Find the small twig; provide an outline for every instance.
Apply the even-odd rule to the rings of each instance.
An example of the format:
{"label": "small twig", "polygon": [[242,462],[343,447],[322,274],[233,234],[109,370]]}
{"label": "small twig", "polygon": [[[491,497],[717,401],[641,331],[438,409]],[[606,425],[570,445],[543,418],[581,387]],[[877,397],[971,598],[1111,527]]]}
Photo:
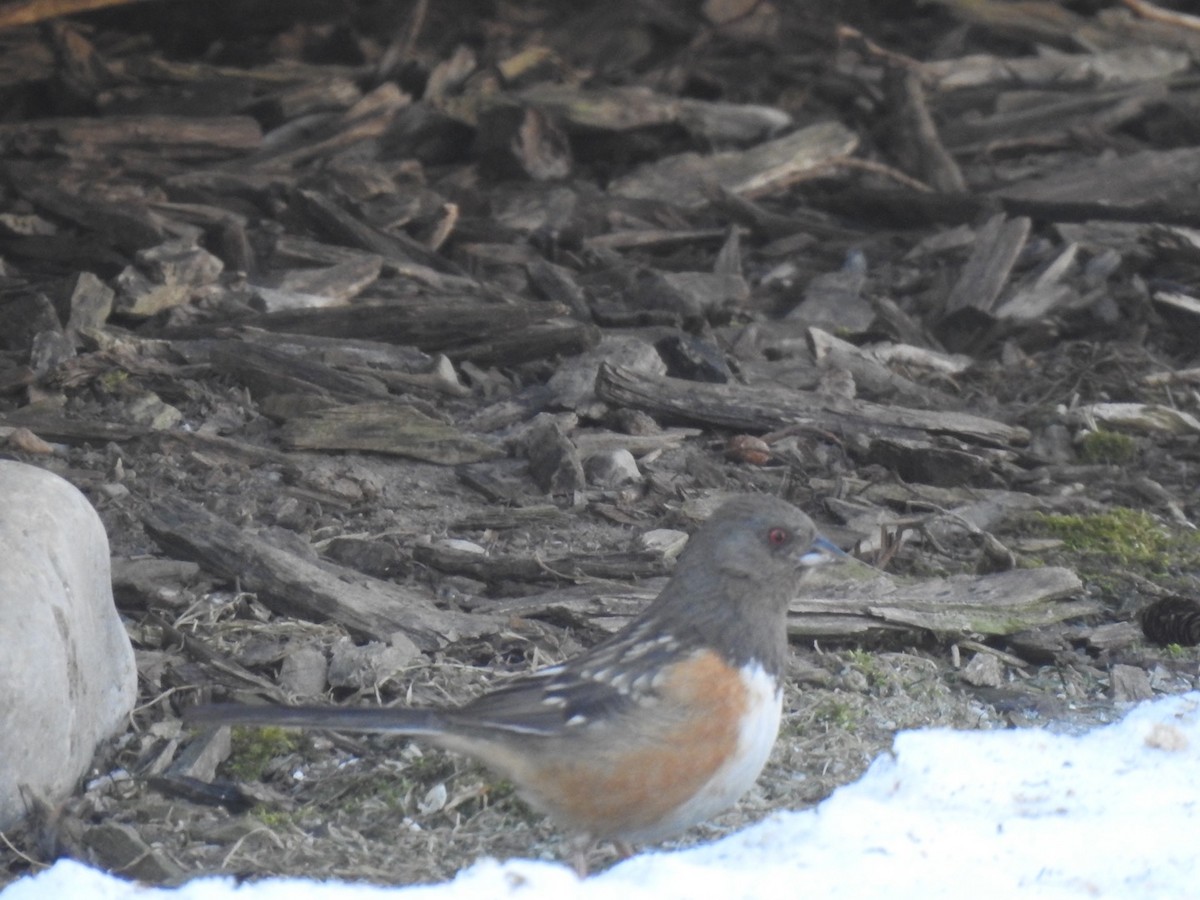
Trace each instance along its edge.
{"label": "small twig", "polygon": [[1163,9],[1147,0],[1123,0],[1124,4],[1132,10],[1147,19],[1178,27],[1200,31],[1200,17],[1188,14]]}
{"label": "small twig", "polygon": [[170,697],[180,689],[177,687],[171,687],[147,702],[134,708],[131,714],[132,715],[145,711],[159,704],[163,701]]}
{"label": "small twig", "polygon": [[0,831],[0,839],[10,851],[17,855],[18,857],[32,866],[44,869],[50,868],[50,864],[44,863],[29,856],[16,847],[10,840],[5,832]]}
{"label": "small twig", "polygon": [[920,61],[906,55],[889,50],[874,42],[857,29],[841,23],[834,32],[839,41],[851,40],[858,42],[872,55],[892,64],[921,73],[925,67]]}
{"label": "small twig", "polygon": [[251,837],[257,834],[263,833],[267,834],[279,850],[285,850],[284,843],[275,835],[271,829],[266,826],[261,826],[252,830],[238,839],[223,859],[221,865],[220,869],[228,869],[231,860],[240,849],[243,843]]}
{"label": "small twig", "polygon": [[909,188],[922,193],[934,193],[934,189],[927,184],[893,167],[874,161],[850,157],[846,157],[829,163],[830,168],[863,170],[895,181]]}
{"label": "small twig", "polygon": [[20,0],[16,2],[0,5],[0,29],[4,29],[33,24],[50,19],[116,6],[147,1],[145,0]]}
{"label": "small twig", "polygon": [[974,640],[961,639],[953,646],[971,650],[977,653],[985,653],[995,657],[1008,666],[1024,671],[1029,667],[1030,663],[1018,657]]}

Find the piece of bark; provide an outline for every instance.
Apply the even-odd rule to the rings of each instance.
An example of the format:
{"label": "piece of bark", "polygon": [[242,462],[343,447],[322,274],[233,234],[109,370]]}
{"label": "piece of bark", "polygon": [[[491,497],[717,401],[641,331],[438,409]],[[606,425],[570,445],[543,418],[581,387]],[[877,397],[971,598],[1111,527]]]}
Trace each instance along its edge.
{"label": "piece of bark", "polygon": [[754,197],[778,192],[823,170],[848,156],[858,145],[858,137],[838,122],[827,122],[813,125],[741,152],[728,151],[706,156],[690,153],[660,159],[612,182],[609,189],[619,196],[657,200],[688,208],[705,206],[718,188],[737,194]]}
{"label": "piece of bark", "polygon": [[238,164],[255,168],[278,168],[296,166],[314,159],[332,156],[352,148],[357,144],[382,137],[394,122],[399,112],[411,103],[411,98],[394,83],[386,81],[358,100],[353,106],[341,113],[329,115],[315,135],[310,134],[310,128],[298,129],[290,128],[288,122],[275,132],[265,135],[259,152],[238,162]]}
{"label": "piece of bark", "polygon": [[1149,81],[1163,81],[1186,72],[1190,65],[1190,55],[1166,47],[1145,45],[1120,47],[1102,52],[1070,54],[1049,53],[1013,58],[981,53],[949,59],[921,61],[921,74],[933,81],[939,92],[985,87],[1017,89],[1037,85],[1092,87],[1097,84],[1110,85],[1134,84]]}
{"label": "piece of bark", "polygon": [[1099,604],[1093,601],[1069,599],[1083,594],[1082,583],[1074,572],[1056,566],[1036,569],[1020,569],[979,577],[962,575],[905,585],[887,578],[844,582],[831,589],[812,588],[808,597],[792,601],[789,610],[789,635],[805,639],[838,635],[846,637],[858,633],[915,629],[945,636],[960,636],[964,634],[1005,635],[1097,612]]}
{"label": "piece of bark", "polygon": [[482,172],[495,179],[524,178],[540,181],[565,179],[570,175],[573,163],[569,139],[551,116],[534,107],[524,106],[511,101],[491,103],[479,116],[475,146]]}
{"label": "piece of bark", "polygon": [[1077,290],[1064,279],[1073,269],[1079,248],[1078,243],[1071,243],[1032,281],[1020,287],[1005,302],[995,309],[995,318],[1019,321],[1030,321],[1045,317],[1058,308],[1078,298]]}
{"label": "piece of bark", "polygon": [[1031,229],[1031,221],[1025,217],[1010,219],[1002,214],[989,219],[977,235],[973,251],[945,302],[945,310],[948,315],[969,308],[989,313],[1006,282]]}
{"label": "piece of bark", "polygon": [[846,334],[861,334],[869,328],[877,315],[872,306],[862,295],[867,279],[865,260],[860,253],[851,253],[840,269],[815,275],[804,288],[802,301],[786,315],[786,321],[799,322]]}
{"label": "piece of bark", "polygon": [[162,883],[179,879],[185,876],[185,869],[160,847],[150,846],[132,825],[111,820],[106,822],[88,827],[83,832],[82,839],[88,859],[107,870],[125,872],[128,877],[151,883]]}
{"label": "piece of bark", "polygon": [[289,420],[281,431],[281,438],[285,446],[296,449],[319,450],[360,450],[407,457],[442,465],[457,465],[491,459],[504,455],[504,451],[425,414],[410,406],[389,401],[379,401],[319,409]]}
{"label": "piece of bark", "polygon": [[147,318],[166,309],[178,306],[192,299],[200,289],[216,282],[224,268],[222,260],[192,242],[172,240],[137,252],[134,265],[128,267],[117,276],[118,293],[114,304],[116,311],[124,315],[140,318]]}
{"label": "piece of bark", "polygon": [[322,296],[339,303],[345,303],[362,293],[379,278],[383,262],[379,257],[372,255],[318,269],[298,269],[283,273],[274,286],[282,290],[295,291]]}
{"label": "piece of bark", "polygon": [[102,91],[118,82],[119,78],[89,39],[72,23],[57,21],[46,28],[43,32],[53,44],[59,65],[56,74],[57,87],[67,96],[80,104],[91,102]]}
{"label": "piece of bark", "polygon": [[869,449],[863,456],[863,461],[879,465],[894,472],[906,481],[937,486],[963,486],[1001,488],[1005,483],[988,458],[953,446],[944,446],[926,441],[910,441],[885,437],[878,437],[871,441]]}
{"label": "piece of bark", "polygon": [[53,303],[45,294],[38,292],[20,292],[0,300],[0,349],[26,352],[37,334],[61,328],[60,319]]}
{"label": "piece of bark", "polygon": [[522,329],[506,329],[505,333],[496,335],[462,347],[445,347],[444,351],[447,357],[456,362],[468,361],[480,367],[495,366],[499,367],[514,366],[535,360],[570,357],[586,352],[600,343],[601,331],[594,325],[564,318],[534,323]]}
{"label": "piece of bark", "polygon": [[[242,342],[260,345],[297,357],[301,357],[343,370],[369,369],[366,373],[375,378],[384,378],[390,373],[427,373],[435,366],[436,358],[413,347],[380,341],[290,332],[277,333],[250,327],[237,328],[237,336]],[[170,346],[188,355],[191,362],[204,362],[210,357],[212,347],[220,344],[209,341],[189,342],[174,341]]]}
{"label": "piece of bark", "polygon": [[[1184,147],[1170,150],[1145,150],[1122,157],[1102,157],[1082,163],[1076,162],[1057,171],[1033,177],[997,190],[997,195],[1008,200],[1036,200],[1040,202],[1086,202],[1102,206],[1162,204],[1168,206],[1179,205],[1182,198],[1194,198],[1194,187],[1200,180],[1200,147]],[[1194,200],[1190,205],[1194,213]]]}
{"label": "piece of bark", "polygon": [[14,190],[37,209],[44,210],[53,217],[72,222],[94,235],[108,245],[130,254],[162,243],[167,236],[162,217],[148,209],[145,205],[127,200],[119,202],[81,196],[44,182],[45,173],[41,168],[9,162],[6,167]]}
{"label": "piece of bark", "polygon": [[891,148],[904,170],[936,190],[949,193],[966,192],[966,182],[960,169],[943,144],[929,106],[920,75],[911,68],[895,66],[889,69],[885,87],[891,110],[893,143]]}
{"label": "piece of bark", "polygon": [[249,117],[203,117],[148,115],[144,116],[122,116],[38,119],[21,122],[0,124],[0,148],[19,138],[25,155],[63,153],[88,159],[101,155],[134,149],[195,161],[239,156],[259,146],[262,134],[257,122]]}
{"label": "piece of bark", "polygon": [[256,593],[262,602],[277,613],[320,621],[335,621],[356,635],[387,643],[395,632],[403,632],[423,650],[435,649],[453,637],[476,637],[499,629],[499,623],[487,615],[466,615],[433,607],[434,598],[408,587],[386,582],[329,563],[315,562],[282,549],[179,497],[164,497],[154,501],[142,519],[147,532],[166,553],[178,558],[195,560],[208,571],[240,584],[242,589]]}
{"label": "piece of bark", "polygon": [[545,299],[559,304],[569,310],[573,317],[585,322],[591,322],[591,311],[586,292],[576,281],[572,272],[568,269],[539,258],[527,265],[526,270],[529,277],[531,286],[538,295]]}
{"label": "piece of bark", "polygon": [[80,272],[75,278],[68,301],[70,310],[66,328],[67,333],[74,336],[82,329],[101,328],[111,314],[115,293],[96,276],[89,272]]}
{"label": "piece of bark", "polygon": [[281,234],[275,240],[272,246],[271,260],[274,265],[283,268],[295,265],[314,266],[331,266],[368,260],[379,260],[382,266],[382,258],[377,254],[349,247],[325,243],[306,237],[295,235]]}
{"label": "piece of bark", "polygon": [[1177,291],[1156,291],[1152,296],[1152,300],[1164,309],[1176,313],[1182,313],[1195,319],[1200,316],[1200,299],[1191,295]]}
{"label": "piece of bark", "polygon": [[0,426],[26,427],[44,440],[74,445],[89,442],[123,441],[147,435],[151,431],[145,427],[101,421],[69,419],[57,410],[46,410],[39,407],[29,406],[9,411],[0,416]]}
{"label": "piece of bark", "polygon": [[507,582],[588,581],[603,579],[634,581],[666,574],[670,567],[659,554],[641,552],[600,555],[574,555],[565,557],[533,558],[526,556],[493,556],[430,546],[416,546],[413,553],[416,561],[448,574],[464,576],[493,585]]}
{"label": "piece of bark", "polygon": [[295,85],[284,87],[264,96],[259,96],[247,110],[272,129],[283,122],[325,112],[346,110],[354,106],[362,97],[362,92],[353,79],[339,74],[322,75],[314,73]]}
{"label": "piece of bark", "polygon": [[308,393],[350,402],[387,396],[387,389],[377,379],[341,372],[315,360],[263,345],[234,341],[215,344],[210,351],[210,362],[214,370],[231,377],[248,388],[252,396],[259,400],[273,393]]}
{"label": "piece of bark", "polygon": [[1022,93],[1013,97],[1015,109],[998,109],[991,115],[976,117],[961,117],[944,129],[943,136],[948,146],[957,154],[982,153],[1002,151],[1012,152],[1025,147],[1043,148],[1058,145],[1070,145],[1082,126],[1097,134],[1114,131],[1131,122],[1145,117],[1148,109],[1162,105],[1171,96],[1167,84],[1147,84],[1112,91],[1075,93],[1048,91]]}
{"label": "piece of bark", "polygon": [[314,190],[296,190],[292,196],[294,209],[318,232],[329,235],[331,239],[378,255],[386,261],[393,260],[400,264],[417,263],[443,273],[462,276],[466,275],[457,265],[435,253],[405,234],[388,232],[378,229],[336,204],[333,200]]}
{"label": "piece of bark", "polygon": [[14,28],[18,26],[35,24],[49,19],[138,2],[147,2],[147,0],[14,0],[0,6],[0,29]]}
{"label": "piece of bark", "polygon": [[644,87],[579,88],[546,82],[521,91],[517,96],[520,101],[551,113],[569,130],[591,135],[598,131],[619,132],[677,123],[709,143],[721,144],[750,142],[769,137],[791,125],[791,117],[781,110],[760,105],[713,102],[677,97],[654,92]]}
{"label": "piece of bark", "polygon": [[1067,423],[1094,429],[1096,423],[1128,429],[1147,434],[1188,435],[1200,434],[1200,420],[1185,411],[1162,405],[1134,403],[1097,403],[1076,407],[1068,412]]}
{"label": "piece of bark", "polygon": [[998,658],[990,653],[982,652],[975,654],[959,674],[960,679],[969,684],[980,687],[1000,687],[1004,682],[1003,668]]}
{"label": "piece of bark", "polygon": [[484,507],[464,515],[453,523],[451,531],[473,531],[489,529],[502,530],[512,528],[524,528],[534,525],[547,525],[565,521],[566,513],[558,507],[550,504],[520,507]]}
{"label": "piece of bark", "polygon": [[859,347],[818,328],[809,328],[808,333],[809,346],[818,365],[824,368],[842,368],[851,372],[858,388],[875,399],[882,400],[894,398],[918,403],[927,407],[946,406],[948,398],[937,391],[926,387],[895,372],[888,364],[891,359],[908,368],[919,360],[932,363],[939,359],[937,354],[915,347],[909,347],[906,355],[896,345],[881,347]]}
{"label": "piece of bark", "polygon": [[616,251],[642,248],[648,249],[716,242],[726,235],[725,229],[624,229],[603,234],[588,236],[583,242],[584,247],[592,251],[605,250]]}
{"label": "piece of bark", "polygon": [[256,285],[252,287],[253,295],[249,304],[257,310],[267,313],[294,309],[321,308],[344,305],[376,282],[382,269],[382,259],[376,255],[364,254],[344,262],[318,269],[310,268],[291,270],[274,277],[275,286]]}
{"label": "piece of bark", "polygon": [[1087,18],[1055,3],[1044,2],[1010,3],[993,0],[932,0],[933,3],[965,23],[981,28],[994,35],[1020,41],[1031,41],[1056,47],[1077,47],[1088,51],[1114,44],[1114,38]]}
{"label": "piece of bark", "polygon": [[[1096,184],[1084,186],[1071,184],[1063,189],[1066,199],[1043,198],[1039,185],[1023,183],[1018,196],[1001,195],[989,196],[939,194],[906,190],[880,189],[859,186],[846,189],[837,195],[837,204],[829,207],[832,212],[841,212],[857,220],[895,227],[911,228],[934,225],[953,225],[973,222],[983,215],[1002,210],[1011,216],[1027,216],[1036,220],[1063,223],[1098,221],[1170,224],[1188,227],[1200,227],[1200,204],[1188,201],[1190,194],[1185,193],[1172,200],[1156,198],[1146,202],[1130,199],[1125,202],[1107,202],[1102,199],[1093,200],[1087,194],[1087,188],[1100,193],[1106,175],[1102,173],[1095,177]],[[1160,192],[1169,195],[1169,187]],[[1169,169],[1168,162],[1161,165]]]}
{"label": "piece of bark", "polygon": [[524,436],[522,440],[529,463],[530,476],[545,494],[566,495],[572,505],[585,486],[585,476],[578,452],[557,421],[551,415],[545,414],[538,417]]}
{"label": "piece of bark", "polygon": [[[559,311],[544,303],[504,304],[447,296],[413,301],[363,301],[349,306],[324,309],[294,310],[265,314],[241,320],[240,325],[272,332],[325,337],[367,340],[414,346],[428,353],[451,353],[492,337],[526,329]],[[175,339],[207,337],[229,326],[220,324],[166,329],[161,336]]]}
{"label": "piece of bark", "polygon": [[714,385],[649,375],[602,363],[597,379],[597,395],[605,401],[680,420],[752,432],[776,431],[794,425],[835,433],[860,433],[869,437],[880,435],[920,440],[929,434],[947,434],[969,442],[1004,446],[1027,444],[1030,435],[1026,429],[963,413],[912,409],[857,400],[839,400],[811,392],[794,391],[771,386]]}

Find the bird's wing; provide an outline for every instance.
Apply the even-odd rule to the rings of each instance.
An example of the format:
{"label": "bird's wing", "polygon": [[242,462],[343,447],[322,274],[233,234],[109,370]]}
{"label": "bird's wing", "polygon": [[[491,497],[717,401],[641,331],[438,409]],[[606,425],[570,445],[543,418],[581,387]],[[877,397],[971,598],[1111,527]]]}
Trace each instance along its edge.
{"label": "bird's wing", "polygon": [[636,705],[652,701],[657,695],[659,676],[670,661],[678,658],[678,643],[673,639],[656,635],[646,627],[620,634],[584,655],[564,664],[545,668],[521,677],[482,696],[449,715],[464,724],[523,734],[561,734],[564,727],[583,727],[598,720],[609,720]]}

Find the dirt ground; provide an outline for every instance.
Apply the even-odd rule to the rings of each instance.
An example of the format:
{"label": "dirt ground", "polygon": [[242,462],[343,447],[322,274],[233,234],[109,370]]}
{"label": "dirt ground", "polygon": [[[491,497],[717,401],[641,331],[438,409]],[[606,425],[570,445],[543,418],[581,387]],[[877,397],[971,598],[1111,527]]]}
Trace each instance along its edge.
{"label": "dirt ground", "polygon": [[[764,775],[737,808],[667,846],[705,842],[779,810],[812,807],[887,751],[897,729],[1083,728],[1115,719],[1136,699],[1200,688],[1200,610],[1157,645],[1143,636],[1138,615],[1157,598],[1199,595],[1197,364],[1200,200],[1195,191],[1198,34],[1183,27],[1133,27],[1119,2],[1050,3],[1026,21],[1014,5],[942,3],[792,3],[440,4],[305,3],[281,17],[270,4],[215,4],[209,18],[185,3],[155,3],[0,33],[7,55],[41,74],[2,74],[1,302],[56,310],[73,351],[38,367],[38,327],[3,343],[0,425],[29,427],[49,449],[8,441],[2,452],[58,472],[87,493],[111,535],[117,601],[138,654],[141,698],[129,730],[105,750],[81,794],[3,837],[0,884],[69,854],[156,884],[212,873],[312,875],[402,884],[443,880],[482,856],[565,859],[569,842],[482,767],[399,739],[239,729],[228,746],[187,730],[178,712],[195,701],[324,698],[332,702],[460,703],[506,675],[568,658],[618,627],[670,566],[637,555],[639,537],[656,528],[692,530],[698,505],[730,491],[780,493],[805,508],[831,537],[901,580],[1052,566],[1076,571],[1089,613],[1028,623],[1004,633],[877,626],[856,634],[794,637],[781,735]],[[217,346],[293,332],[258,316],[247,286],[293,270],[276,240],[316,234],[305,204],[384,176],[389,187],[352,208],[392,242],[363,297],[505,300],[510,310],[542,309],[528,333],[573,317],[586,345],[522,358],[485,342],[413,342],[424,360],[446,353],[457,387],[390,380],[388,395],[496,450],[460,465],[354,448],[299,448],[286,430],[308,413],[295,386],[265,389]],[[835,120],[858,142],[843,159],[765,192],[697,207],[616,195],[622,178],[676,153],[740,152],[765,140],[698,133],[677,109],[654,120],[643,108],[592,109],[587,130],[538,111],[516,131],[455,105],[545,84],[652,89],[656,96],[786,112],[791,128]],[[938,425],[882,429],[858,406],[856,421],[756,428],[640,407],[546,393],[553,379],[617,337],[715,355],[729,385],[979,417],[1021,431],[1021,440],[969,439]],[[289,599],[148,528],[168,500],[184,501],[290,554],[411,590],[447,623],[439,636],[390,638],[289,609]],[[92,158],[40,142],[48,121],[163,112],[248,116],[293,156],[258,184],[263,147],[221,160],[154,157],[135,143]],[[100,185],[138,208],[203,224],[198,242],[227,266],[173,307],[142,313],[121,275],[144,261],[125,236],[135,218],[88,218],[21,183],[38,172],[65,191]],[[282,58],[305,65],[306,86],[341,78],[363,89],[398,84],[413,101],[360,143],[288,144],[315,122],[247,92],[244,76]],[[1006,65],[1060,54],[1108,60],[1130,47],[1139,61],[1177,53],[1182,66],[1163,75],[1018,84],[992,76],[957,90],[944,81],[984,54]],[[613,484],[594,473],[562,490],[572,466],[555,462],[543,485],[529,434],[551,418],[584,463],[599,434],[659,441],[636,451],[639,480]],[[956,370],[892,361],[887,378],[813,358],[812,326],[861,349],[899,343],[964,363]],[[118,295],[99,336],[66,327],[78,272],[93,272]],[[745,291],[699,311],[677,303],[678,275],[735,273]],[[1132,186],[1110,197],[1070,194],[1063,178],[1118,160]],[[991,306],[972,307],[997,258],[971,254],[1024,218]],[[584,312],[551,312],[538,265],[549,260],[580,291]],[[494,560],[539,560],[535,574],[467,568],[447,540]],[[896,95],[910,69],[925,78],[924,114]],[[213,236],[236,218],[254,267]],[[901,145],[925,113],[935,140],[913,155]],[[623,561],[613,575],[551,564],[582,558]],[[962,511],[988,502],[998,511],[970,527]],[[1003,304],[1033,298],[1037,312],[1005,315]],[[638,305],[650,280],[671,302]],[[763,438],[761,458],[730,441]],[[671,362],[672,378],[712,383]],[[599,847],[592,868],[612,863],[613,848]],[[28,216],[56,226],[39,238]],[[996,136],[983,125],[1011,114]]]}

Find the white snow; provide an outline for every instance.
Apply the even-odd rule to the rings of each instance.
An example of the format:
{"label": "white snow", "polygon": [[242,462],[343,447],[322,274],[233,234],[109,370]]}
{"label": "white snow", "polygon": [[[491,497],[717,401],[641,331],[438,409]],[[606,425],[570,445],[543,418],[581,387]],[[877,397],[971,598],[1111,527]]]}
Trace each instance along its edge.
{"label": "white snow", "polygon": [[479,861],[447,884],[399,888],[277,878],[238,885],[230,878],[199,878],[173,890],[141,887],[67,860],[0,890],[0,900],[231,900],[354,900],[400,896],[406,900],[482,900],[515,896],[527,900],[670,900],[674,898],[885,898],[895,900],[977,897],[1066,898],[1200,898],[1200,692],[1148,702],[1132,709],[1122,721],[1075,736],[1036,730],[965,732],[935,729],[899,733],[892,753],[878,758],[858,782],[841,788],[814,810],[781,813],[716,843],[672,853],[644,853],[582,882],[564,865],[529,861]]}

